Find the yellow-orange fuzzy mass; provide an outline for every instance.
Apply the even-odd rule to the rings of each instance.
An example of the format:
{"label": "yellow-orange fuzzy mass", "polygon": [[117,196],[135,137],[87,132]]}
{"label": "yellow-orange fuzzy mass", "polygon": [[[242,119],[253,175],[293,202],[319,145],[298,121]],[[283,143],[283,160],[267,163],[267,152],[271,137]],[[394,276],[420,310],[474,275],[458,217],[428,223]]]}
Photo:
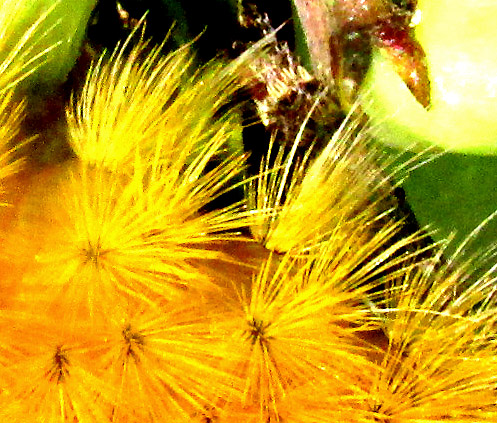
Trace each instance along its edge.
{"label": "yellow-orange fuzzy mass", "polygon": [[[45,423],[203,423],[209,422],[364,423],[496,422],[495,277],[492,269],[467,287],[469,266],[443,261],[442,252],[427,259],[428,248],[415,249],[422,234],[401,235],[402,221],[394,219],[396,202],[390,199],[394,179],[384,168],[387,164],[358,120],[352,117],[327,142],[324,149],[298,157],[299,134],[293,146],[277,146],[277,132],[257,176],[247,177],[238,109],[226,105],[243,82],[242,72],[274,35],[270,35],[231,62],[215,60],[196,70],[191,45],[169,53],[134,34],[112,53],[104,55],[92,65],[81,93],[75,94],[67,108],[68,140],[75,158],[12,177],[20,165],[16,140],[24,106],[15,100],[14,86],[37,65],[39,57],[30,58],[24,37],[0,63],[0,182],[4,181],[9,207],[1,208],[0,243],[0,422]],[[0,3],[0,44],[16,1]],[[243,187],[238,194],[230,204],[223,195]],[[223,196],[222,206],[212,204]],[[36,33],[36,24],[25,37]]]}

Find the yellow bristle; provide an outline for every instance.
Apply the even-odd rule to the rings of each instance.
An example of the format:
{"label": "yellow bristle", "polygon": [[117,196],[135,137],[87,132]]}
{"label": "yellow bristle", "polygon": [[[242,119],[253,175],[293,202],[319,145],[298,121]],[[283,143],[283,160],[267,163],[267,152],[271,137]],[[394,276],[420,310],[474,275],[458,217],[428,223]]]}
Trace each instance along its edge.
{"label": "yellow bristle", "polygon": [[[21,139],[19,135],[25,112],[25,103],[15,91],[20,83],[27,78],[45,63],[49,52],[57,48],[63,41],[43,47],[46,43],[46,39],[53,28],[45,25],[48,18],[60,1],[56,1],[26,28],[19,21],[19,16],[24,16],[27,6],[22,2],[15,0],[3,0],[0,6],[0,183],[3,185],[5,179],[19,171],[23,163],[19,150],[31,139]],[[0,205],[5,205],[9,201],[0,203]],[[4,197],[3,187],[0,188]],[[6,216],[2,217],[6,220]]]}
{"label": "yellow bristle", "polygon": [[389,337],[389,346],[382,363],[382,369],[374,382],[371,393],[371,411],[375,418],[386,421],[432,423],[446,420],[459,423],[480,422],[492,422],[497,418],[496,396],[497,380],[497,359],[495,355],[494,334],[497,317],[494,295],[495,275],[492,269],[472,283],[468,269],[477,267],[475,263],[458,263],[454,257],[444,264],[440,253],[432,261],[406,275],[404,283],[391,289],[390,296],[390,308],[380,311],[386,314],[386,332]]}
{"label": "yellow bristle", "polygon": [[369,396],[367,390],[370,383],[368,372],[366,371],[362,374],[357,374],[356,380],[349,384],[338,387],[334,380],[325,380],[311,381],[290,393],[281,406],[282,423],[328,423],[332,422],[349,423],[372,423],[376,421],[371,419],[371,414],[367,409]]}
{"label": "yellow bristle", "polygon": [[[20,146],[16,146],[15,143],[19,134],[21,123],[24,116],[24,102],[15,102],[13,89],[2,93],[0,91],[0,183],[3,184],[6,179],[19,171],[23,164],[23,159],[19,153]],[[4,188],[0,187],[1,191]],[[0,203],[4,205],[5,203]]]}
{"label": "yellow bristle", "polygon": [[221,332],[216,331],[213,321],[220,319],[215,307],[207,308],[190,296],[185,296],[184,300],[173,303],[166,303],[163,308],[152,308],[132,310],[120,314],[116,312],[102,330],[104,340],[96,352],[96,360],[102,372],[104,382],[116,392],[113,402],[112,422],[190,422],[193,416],[202,414],[210,409],[215,410],[220,399],[227,399],[235,395],[239,389],[237,381],[229,374],[222,370],[222,364],[229,360],[223,349]]}
{"label": "yellow bristle", "polygon": [[360,128],[360,119],[349,117],[330,139],[326,147],[314,158],[311,146],[303,158],[298,159],[296,154],[306,122],[305,121],[290,150],[281,145],[277,150],[276,159],[271,159],[277,138],[273,139],[266,157],[261,164],[261,170],[258,177],[251,185],[248,195],[249,203],[253,209],[260,212],[259,218],[251,228],[255,238],[264,244],[268,249],[281,252],[292,251],[297,252],[311,249],[331,236],[343,238],[352,244],[362,244],[370,238],[379,225],[374,223],[375,219],[386,219],[392,205],[390,197],[395,184],[392,175],[384,170],[378,163],[387,162],[375,148],[368,128]]}
{"label": "yellow bristle", "polygon": [[[0,422],[73,423],[269,423],[432,423],[444,421],[464,423],[497,421],[497,364],[494,335],[497,322],[494,268],[469,286],[467,271],[474,263],[443,262],[442,251],[427,259],[430,248],[417,246],[424,234],[402,235],[403,219],[396,219],[392,162],[377,151],[361,118],[348,118],[320,153],[314,145],[300,158],[304,125],[290,148],[278,145],[276,132],[258,177],[245,178],[247,153],[242,152],[239,110],[228,105],[261,49],[273,34],[230,63],[214,60],[197,70],[191,44],[171,53],[140,38],[140,24],[133,35],[111,53],[102,55],[92,66],[81,93],[75,93],[67,110],[69,142],[77,157],[29,175],[21,199],[16,199],[11,221],[2,224],[0,266]],[[45,52],[35,55],[27,40],[36,34],[45,14],[0,60],[0,182],[17,171],[21,162],[10,142],[16,141],[24,104],[15,102],[11,89],[34,70]],[[213,201],[249,183],[248,197],[220,207]],[[9,15],[4,6],[17,10],[16,1],[5,0],[0,9],[0,42],[4,42]],[[284,73],[289,83],[297,75]],[[254,239],[244,235],[250,227]]]}
{"label": "yellow bristle", "polygon": [[62,42],[40,49],[45,43],[45,39],[51,30],[51,28],[43,28],[44,23],[51,12],[55,9],[61,0],[57,1],[35,20],[24,32],[20,32],[18,17],[23,15],[26,5],[19,1],[15,0],[3,0],[0,6],[0,95],[3,95],[17,85],[31,74],[35,72],[38,67],[43,64],[48,53],[58,47]]}
{"label": "yellow bristle", "polygon": [[327,255],[328,251],[323,248],[320,257],[308,257],[296,258],[288,254],[279,259],[276,255],[271,255],[255,277],[249,290],[240,288],[239,304],[231,304],[231,314],[226,315],[225,330],[232,335],[227,340],[227,349],[238,364],[230,372],[244,380],[242,403],[227,404],[227,415],[250,410],[259,415],[259,421],[269,418],[279,420],[279,405],[289,393],[312,380],[316,381],[329,379],[340,391],[355,381],[364,372],[371,372],[375,365],[367,356],[375,352],[375,347],[362,340],[361,333],[378,327],[376,320],[368,311],[368,307],[362,303],[365,287],[354,290],[354,281],[349,286],[347,281],[333,277],[333,258]]}
{"label": "yellow bristle", "polygon": [[[50,191],[43,189],[41,193],[50,194],[20,208],[18,225],[9,235],[8,241],[13,247],[6,251],[12,262],[25,261],[24,283],[27,288],[45,292],[48,301],[70,313],[85,311],[92,315],[111,312],[113,305],[131,302],[153,303],[162,299],[171,299],[190,289],[194,292],[216,290],[217,285],[199,270],[197,265],[228,256],[222,252],[211,248],[212,242],[237,237],[228,231],[242,226],[245,218],[237,206],[205,213],[198,213],[198,205],[189,201],[188,193],[174,190],[161,180],[145,182],[136,176],[114,174],[105,169],[77,163],[63,170],[55,188]],[[30,212],[33,207],[38,210],[38,215]],[[36,230],[30,229],[36,221]]]}
{"label": "yellow bristle", "polygon": [[82,92],[73,101],[73,106],[67,109],[67,117],[69,128],[71,145],[80,159],[91,164],[108,166],[112,170],[130,170],[134,164],[137,153],[141,155],[153,154],[158,143],[170,142],[170,153],[182,154],[173,150],[179,147],[174,144],[173,137],[165,128],[183,127],[180,116],[164,113],[166,109],[178,94],[178,90],[182,89],[193,58],[188,47],[163,57],[158,47],[147,49],[147,43],[141,42],[131,49],[128,55],[124,53],[129,41],[123,47],[117,48],[108,59],[104,54],[89,70]]}
{"label": "yellow bristle", "polygon": [[247,56],[227,65],[213,60],[198,75],[188,76],[183,68],[192,59],[187,47],[163,57],[160,48],[148,50],[145,42],[140,41],[127,57],[125,53],[126,45],[117,50],[106,65],[103,58],[93,67],[82,94],[68,113],[71,142],[79,158],[61,166],[48,183],[34,184],[18,209],[16,226],[7,236],[6,250],[13,262],[26,261],[24,285],[46,293],[47,301],[75,316],[81,312],[106,314],[115,302],[152,303],[172,298],[187,289],[206,291],[218,288],[197,266],[227,256],[219,250],[211,247],[213,243],[238,239],[241,230],[249,224],[254,213],[246,210],[243,201],[209,211],[204,210],[211,202],[234,186],[244,169],[245,154],[228,146],[239,134],[236,111],[230,110],[215,116],[224,102],[239,88],[236,74]]}
{"label": "yellow bristle", "polygon": [[104,54],[90,69],[82,93],[73,100],[72,106],[67,109],[70,142],[75,152],[82,161],[92,164],[105,166],[120,172],[132,172],[139,159],[156,169],[158,165],[169,170],[170,178],[180,178],[177,174],[190,164],[190,183],[203,172],[208,161],[214,159],[218,160],[239,152],[240,140],[240,118],[234,108],[222,109],[240,87],[240,72],[246,64],[272,37],[263,40],[237,59],[229,63],[214,59],[202,68],[194,70],[192,65],[194,61],[191,46],[187,45],[166,55],[162,46],[152,47],[134,33],[108,57]]}
{"label": "yellow bristle", "polygon": [[110,412],[109,393],[112,387],[107,386],[96,376],[92,357],[86,353],[94,341],[86,324],[73,325],[47,316],[33,314],[29,311],[2,313],[2,320],[10,325],[3,330],[4,345],[11,353],[5,365],[5,372],[10,377],[0,393],[0,417],[2,421],[43,423],[80,422],[89,422],[94,423],[107,421]]}

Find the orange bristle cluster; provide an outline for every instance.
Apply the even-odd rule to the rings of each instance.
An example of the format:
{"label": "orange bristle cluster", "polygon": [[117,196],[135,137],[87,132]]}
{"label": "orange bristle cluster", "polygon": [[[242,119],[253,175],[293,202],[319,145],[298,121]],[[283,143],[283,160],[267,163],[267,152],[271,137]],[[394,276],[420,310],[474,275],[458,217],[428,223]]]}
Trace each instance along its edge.
{"label": "orange bristle cluster", "polygon": [[[168,54],[134,34],[110,55],[104,55],[92,65],[82,92],[74,95],[67,108],[68,138],[76,157],[24,178],[23,193],[8,207],[15,211],[2,226],[0,257],[0,422],[67,423],[180,423],[185,422],[380,423],[489,422],[496,421],[495,278],[493,269],[471,280],[471,263],[446,262],[439,246],[419,247],[422,232],[404,236],[391,194],[395,186],[390,159],[383,157],[357,117],[350,117],[320,151],[312,145],[305,155],[297,155],[304,126],[292,145],[278,145],[276,132],[256,178],[246,176],[246,154],[240,146],[241,126],[238,110],[225,105],[246,79],[244,71],[269,40],[265,39],[228,64],[217,60],[196,70],[190,45]],[[12,147],[23,114],[10,89],[20,77],[19,73],[0,89],[0,139],[4,153],[0,157],[0,180],[7,179],[18,169],[17,147]],[[217,208],[211,202],[242,186],[246,197]],[[7,13],[0,5],[0,22]]]}

